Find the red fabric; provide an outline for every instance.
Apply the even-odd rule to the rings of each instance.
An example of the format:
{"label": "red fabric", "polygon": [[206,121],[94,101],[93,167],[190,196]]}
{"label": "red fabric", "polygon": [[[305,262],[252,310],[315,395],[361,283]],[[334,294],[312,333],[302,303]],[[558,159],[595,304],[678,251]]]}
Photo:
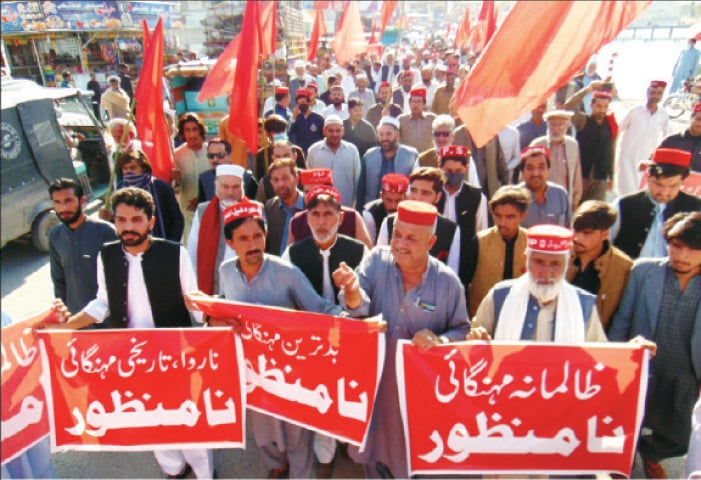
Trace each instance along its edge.
{"label": "red fabric", "polygon": [[371,33],[370,37],[368,41],[368,44],[371,45],[377,42],[376,35],[376,25],[373,21]]}
{"label": "red fabric", "polygon": [[276,52],[277,36],[277,18],[276,1],[267,1],[261,2],[260,9],[259,23],[261,47],[260,53],[264,58],[272,55]]}
{"label": "red fabric", "polygon": [[607,117],[611,133],[611,140],[615,142],[618,132],[619,128],[615,116],[613,112],[607,114]]}
{"label": "red fabric", "polygon": [[214,292],[214,270],[216,267],[216,261],[221,223],[219,211],[219,199],[215,194],[212,198],[204,212],[201,220],[198,234],[197,257],[197,276],[198,286],[200,290],[209,295],[217,294],[219,292]]}
{"label": "red fabric", "polygon": [[383,0],[382,5],[380,16],[380,23],[379,38],[381,38],[392,16],[394,11],[398,4],[398,1],[394,1]]}
{"label": "red fabric", "polygon": [[[503,23],[456,92],[456,109],[478,147],[483,146],[507,124],[543,103],[562,85],[574,76],[590,57],[604,45],[613,40],[621,30],[631,23],[651,2],[646,1],[606,1],[593,3],[572,1],[516,2]],[[521,36],[523,32],[529,32],[528,42],[514,42],[515,36]]]}
{"label": "red fabric", "polygon": [[[461,49],[465,48],[465,46],[468,41],[470,37],[471,30],[470,9],[467,5],[463,19],[458,28],[454,41],[454,47]],[[448,27],[450,30],[450,23]]]}
{"label": "red fabric", "polygon": [[220,96],[225,96],[229,94],[235,78],[238,52],[241,41],[241,35],[237,34],[221,53],[216,62],[207,75],[198,95],[198,101],[201,102]]}
{"label": "red fabric", "polygon": [[478,53],[482,51],[496,31],[497,10],[496,9],[493,0],[484,0],[482,4],[477,23],[471,33],[469,40],[473,52]]}
{"label": "red fabric", "polygon": [[692,156],[691,152],[684,150],[669,148],[658,148],[653,154],[652,159],[653,163],[675,165],[684,168],[689,168],[691,162]]}
{"label": "red fabric", "polygon": [[434,225],[438,214],[436,207],[425,202],[412,200],[405,200],[398,203],[397,218],[400,221],[412,224],[427,226]]}
{"label": "red fabric", "polygon": [[150,41],[150,33],[147,22],[144,18],[142,21],[143,38],[142,43],[142,48],[144,52],[148,49],[148,45]]}
{"label": "red fabric", "polygon": [[396,24],[396,27],[401,30],[404,30],[408,28],[408,17],[405,15],[401,15],[398,20]]}
{"label": "red fabric", "polygon": [[527,245],[530,250],[549,253],[563,253],[569,251],[571,247],[573,239],[573,233],[570,229],[557,225],[544,224],[533,226],[527,230]]}
{"label": "red fabric", "polygon": [[358,2],[350,2],[341,22],[336,32],[333,43],[333,49],[338,65],[342,66],[351,61],[356,56],[367,51],[367,45],[364,36],[363,28],[359,11]]}
{"label": "red fabric", "polygon": [[311,62],[315,60],[318,53],[318,49],[319,39],[322,34],[322,30],[326,31],[325,30],[323,12],[323,10],[319,8],[316,8],[314,22],[309,42],[308,52],[307,57],[307,61]]}
{"label": "red fabric", "polygon": [[169,181],[173,165],[170,140],[165,120],[163,102],[163,73],[164,45],[164,33],[162,19],[159,19],[144,55],[144,59],[135,94],[135,98],[138,104],[136,112],[136,127],[141,141],[145,143],[153,143],[152,153],[149,157],[153,170],[153,175],[165,181]]}

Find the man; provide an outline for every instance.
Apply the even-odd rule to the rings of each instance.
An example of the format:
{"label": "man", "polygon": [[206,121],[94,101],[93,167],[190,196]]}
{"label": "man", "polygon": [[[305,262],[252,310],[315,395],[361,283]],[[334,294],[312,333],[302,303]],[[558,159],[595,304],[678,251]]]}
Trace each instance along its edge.
{"label": "man", "polygon": [[273,109],[266,111],[263,118],[266,118],[273,114],[279,115],[289,122],[291,115],[289,108],[291,100],[290,99],[290,91],[288,87],[278,86],[275,89],[275,104]]}
{"label": "man", "polygon": [[609,230],[616,220],[617,214],[616,210],[606,202],[598,201],[586,201],[579,206],[573,217],[573,253],[567,273],[568,282],[597,296],[596,305],[603,328],[607,331],[610,322],[617,309],[633,263],[627,255],[609,242]]}
{"label": "man", "polygon": [[[455,120],[452,116],[442,114],[436,116],[432,124],[433,148],[420,153],[418,160],[418,165],[424,167],[439,167],[439,159],[438,151],[443,147],[452,145],[454,141]],[[476,187],[480,187],[479,179],[474,161],[470,155],[469,161],[468,176],[468,183]]]}
{"label": "man", "polygon": [[371,106],[366,115],[366,119],[376,128],[377,128],[381,119],[386,116],[390,116],[396,118],[402,113],[400,106],[390,102],[391,98],[391,85],[387,82],[381,82],[378,87],[378,102]]}
{"label": "man", "polygon": [[318,92],[324,93],[327,89],[326,83],[323,76],[321,74],[319,65],[315,63],[311,63],[308,68],[309,74],[312,78],[312,80],[307,86],[311,88],[312,84],[314,84],[315,90]]}
{"label": "man", "polygon": [[409,180],[407,176],[395,173],[388,173],[383,176],[381,184],[380,198],[366,203],[363,208],[362,216],[372,241],[373,245],[376,243],[379,230],[378,228],[389,214],[395,213],[399,202],[405,199],[409,184]]}
{"label": "man", "polygon": [[461,125],[453,131],[455,144],[467,147],[471,153],[479,180],[479,184],[474,184],[481,186],[487,198],[491,198],[495,191],[501,186],[509,183],[509,174],[503,150],[500,145],[498,135],[490,140],[482,147],[476,147],[472,138],[465,125]]}
{"label": "man", "polygon": [[[583,184],[582,201],[591,200],[605,200],[606,193],[612,191],[612,181],[615,143],[617,127],[613,114],[607,114],[612,95],[609,91],[598,90],[604,86],[604,82],[594,81],[574,94],[565,104],[565,109],[574,112],[572,122],[577,131],[577,140],[579,144]],[[579,110],[578,106],[587,93],[592,93],[591,106],[591,114],[586,115]]]}
{"label": "man", "polygon": [[306,65],[304,60],[299,59],[294,62],[294,71],[296,76],[289,81],[289,90],[291,102],[290,106],[293,110],[296,107],[297,93],[299,89],[307,88],[309,83],[313,80],[311,76],[306,73],[305,69]]}
{"label": "man", "polygon": [[364,105],[363,100],[356,98],[351,98],[348,103],[349,118],[343,121],[344,131],[344,135],[343,139],[355,145],[359,152],[361,159],[370,148],[377,146],[377,134],[374,127],[368,121],[363,119],[364,113]]}
{"label": "man", "polygon": [[[224,291],[224,295],[227,300],[287,308],[292,308],[331,315],[340,315],[341,308],[321,298],[301,271],[289,263],[266,253],[266,230],[260,207],[245,199],[225,211],[225,235],[228,246],[236,252],[236,257],[221,264],[219,273]],[[267,478],[284,478],[289,474],[289,478],[311,478],[313,466],[312,432],[304,428],[249,409],[247,413],[256,444],[265,464],[269,470]],[[215,320],[210,323],[215,325],[223,320]]]}
{"label": "man", "polygon": [[109,87],[105,91],[102,96],[100,102],[100,108],[107,111],[108,120],[112,120],[114,118],[128,118],[130,109],[130,98],[126,92],[120,87],[120,78],[115,75],[110,75],[108,78]]}
{"label": "man", "polygon": [[328,115],[324,123],[324,133],[325,139],[316,143],[310,147],[307,164],[311,168],[327,168],[333,171],[334,185],[342,195],[342,205],[349,207],[355,206],[356,196],[356,187],[361,174],[361,164],[358,149],[352,144],[343,140],[344,132],[343,121],[338,115]]}
{"label": "man", "polygon": [[[97,281],[98,287],[96,297],[82,310],[71,317],[67,323],[58,327],[73,329],[80,329],[96,323],[101,324],[106,328],[148,328],[191,327],[192,321],[184,300],[186,293],[197,291],[197,284],[186,250],[175,242],[151,237],[150,233],[155,223],[153,198],[146,190],[130,187],[116,191],[112,197],[112,208],[119,241],[106,244],[101,251],[97,263]],[[154,454],[159,465],[170,478],[185,478],[193,469],[198,479],[214,478],[212,451],[198,448],[183,450],[155,450]],[[201,315],[194,314],[194,319],[201,324]]]}
{"label": "man", "polygon": [[83,208],[87,200],[82,186],[78,181],[67,178],[60,178],[50,182],[49,191],[55,213],[62,223],[53,227],[49,233],[49,256],[51,277],[54,287],[54,295],[64,303],[72,313],[82,310],[94,297],[97,291],[96,267],[98,254],[104,243],[118,239],[113,225],[102,220],[90,218],[84,213]]}
{"label": "man", "polygon": [[689,128],[682,133],[671,135],[664,139],[660,144],[658,148],[668,148],[686,150],[692,154],[692,159],[690,165],[691,170],[697,172],[701,172],[701,102],[697,102],[691,114]]}
{"label": "man", "polygon": [[120,87],[129,97],[130,100],[134,98],[134,92],[132,82],[130,76],[128,75],[129,69],[128,65],[121,63],[118,66],[119,71]]}
{"label": "man", "polygon": [[673,79],[670,91],[672,93],[678,92],[683,86],[683,82],[695,76],[699,65],[699,60],[701,56],[701,52],[695,47],[696,43],[696,38],[690,38],[687,44],[687,48],[681,52],[675,64],[673,71]]}
{"label": "man", "polygon": [[359,73],[355,78],[356,89],[351,92],[348,97],[349,100],[348,105],[350,111],[350,100],[354,98],[361,100],[362,112],[361,118],[365,116],[369,110],[376,102],[374,92],[368,88],[370,84],[367,75],[363,73]]}
{"label": "man", "polygon": [[493,338],[498,341],[516,341],[520,340],[575,345],[585,342],[606,341],[606,336],[598,316],[593,295],[566,282],[565,277],[573,235],[569,229],[556,225],[537,225],[527,230],[526,274],[515,279],[498,282],[488,293],[478,308],[468,340]]}
{"label": "man", "polygon": [[547,108],[545,103],[544,103],[537,106],[535,109],[531,110],[531,117],[529,120],[519,124],[517,128],[519,132],[520,150],[522,150],[526,147],[529,146],[534,139],[546,135],[547,126],[544,118],[544,114]]}
{"label": "man", "polygon": [[301,88],[297,90],[296,97],[297,103],[293,111],[289,128],[290,141],[302,148],[306,157],[309,148],[312,144],[324,138],[323,134],[324,118],[322,115],[311,110],[311,94],[309,90],[305,88]]}
{"label": "man", "polygon": [[494,227],[479,231],[476,236],[471,238],[466,248],[461,252],[463,273],[462,280],[467,285],[468,309],[470,317],[474,317],[480,304],[489,291],[498,281],[521,277],[525,270],[526,230],[521,227],[521,222],[526,218],[528,206],[531,202],[531,196],[527,189],[517,186],[507,185],[499,188],[489,202],[489,208],[494,220]]}
{"label": "man", "polygon": [[611,237],[615,245],[633,259],[640,257],[666,257],[666,247],[662,234],[663,223],[677,212],[701,210],[701,199],[681,191],[684,179],[689,175],[690,153],[683,150],[660,148],[653,153],[652,161],[654,162],[648,169],[647,187],[643,190],[617,199],[614,205],[618,212],[618,219],[611,229]]}
{"label": "man", "polygon": [[[574,85],[575,91],[588,87],[591,83],[602,80],[597,71],[597,58],[595,56],[590,59],[585,68],[584,71],[574,77]],[[577,108],[583,110],[586,115],[591,115],[592,111],[591,106],[592,94],[591,90],[583,95]]]}
{"label": "man", "polygon": [[224,227],[223,216],[223,211],[229,206],[239,202],[243,197],[242,180],[244,171],[240,166],[223,164],[216,167],[215,189],[216,193],[211,200],[200,203],[195,213],[187,244],[187,250],[198,281],[199,289],[208,295],[221,294],[222,291],[218,275],[218,267],[225,260],[232,257],[230,249],[226,248],[223,231]]}
{"label": "man", "polygon": [[366,477],[408,478],[405,441],[399,407],[395,364],[397,341],[401,339],[411,339],[415,345],[425,348],[463,338],[469,329],[463,289],[456,275],[428,253],[437,239],[433,234],[438,214],[436,208],[425,203],[407,200],[399,203],[395,231],[390,247],[375,248],[354,272],[344,264],[333,274],[336,285],[343,286],[338,298],[354,315],[363,316],[380,314],[387,323],[385,361],[373,411],[364,451],[360,453],[356,447],[350,447],[349,452],[354,460],[364,464]]}
{"label": "man", "polygon": [[498,132],[497,136],[504,155],[508,171],[509,178],[513,178],[514,171],[518,171],[518,166],[520,162],[520,154],[521,150],[519,133],[516,127],[507,124]]}
{"label": "man", "polygon": [[295,213],[304,210],[304,197],[297,187],[297,170],[293,159],[288,158],[277,160],[270,166],[269,173],[271,183],[276,196],[265,202],[265,216],[268,226],[266,253],[278,256],[282,254],[287,246],[290,222]]}
{"label": "man", "polygon": [[[254,175],[259,182],[267,173],[272,157],[274,145],[279,141],[288,141],[289,139],[287,135],[288,123],[281,115],[273,114],[264,120],[263,125],[263,129],[267,140],[267,144],[261,146],[256,155],[254,170]],[[290,145],[295,153],[296,166],[301,169],[306,168],[305,153],[298,145]],[[268,188],[266,185],[266,192]]]}
{"label": "man", "polygon": [[310,94],[310,102],[309,100],[311,110],[317,113],[321,114],[327,105],[318,97],[318,93],[319,87],[315,81],[308,82],[308,90]]}
{"label": "man", "polygon": [[666,478],[666,472],[659,462],[666,458],[687,454],[691,429],[691,415],[701,387],[701,213],[697,210],[692,212],[677,213],[664,223],[663,236],[668,245],[668,256],[661,258],[639,259],[634,265],[617,312],[614,317],[609,333],[610,340],[626,340],[639,335],[656,343],[657,351],[650,368],[651,375],[648,387],[643,424],[644,429],[637,446],[643,461],[646,478]]}
{"label": "man", "polygon": [[397,104],[401,108],[403,113],[408,113],[410,110],[409,100],[414,78],[414,73],[410,70],[404,70],[399,75],[399,82],[400,86],[393,91],[392,98],[392,103]]}
{"label": "man", "polygon": [[423,63],[420,69],[420,82],[413,86],[416,88],[426,88],[426,110],[432,111],[432,107],[438,85],[433,79],[433,65],[430,63]]}
{"label": "man", "polygon": [[93,110],[96,117],[101,123],[102,120],[102,116],[100,112],[100,105],[102,93],[102,89],[99,82],[97,81],[95,72],[90,72],[90,82],[89,80],[85,88],[93,92],[91,102],[93,106]]}
{"label": "man", "polygon": [[337,116],[343,120],[347,119],[349,115],[347,105],[344,101],[344,89],[339,85],[334,85],[329,87],[329,100],[330,104],[320,113],[326,118],[332,115]]}
{"label": "man", "polygon": [[393,117],[387,116],[382,118],[378,127],[377,136],[380,146],[369,149],[362,159],[361,170],[357,184],[357,202],[356,207],[359,209],[367,203],[378,198],[380,190],[380,181],[387,173],[397,173],[408,176],[417,166],[418,153],[416,149],[399,143],[399,121]]}
{"label": "man", "polygon": [[531,146],[538,146],[547,147],[550,152],[550,169],[548,180],[563,187],[567,191],[573,211],[580,203],[583,191],[582,176],[580,162],[580,150],[577,140],[566,134],[571,125],[572,112],[565,110],[553,110],[544,115],[547,125],[547,132],[545,136],[536,138],[531,142]]}
{"label": "man", "polygon": [[670,134],[669,116],[664,108],[658,108],[658,104],[662,99],[666,85],[664,81],[651,81],[646,91],[647,97],[646,104],[633,107],[626,115],[618,127],[621,135],[616,162],[616,187],[619,197],[638,191],[642,173],[640,167],[641,162],[649,159],[656,148],[661,138]]}
{"label": "man", "polygon": [[[445,263],[457,274],[459,273],[460,261],[461,235],[460,229],[454,221],[450,220],[439,214],[437,220],[435,232],[436,240],[432,245],[429,253]],[[438,204],[443,195],[443,188],[445,184],[445,176],[439,168],[421,167],[410,174],[409,179],[410,183],[407,196],[407,200],[421,201],[433,206]],[[388,215],[381,225],[376,245],[389,245],[393,236],[393,231],[396,215]]]}
{"label": "man", "polygon": [[193,217],[198,204],[199,186],[198,182],[200,174],[209,169],[209,163],[207,157],[207,148],[205,144],[206,134],[206,127],[204,123],[196,113],[186,113],[180,117],[178,124],[178,133],[186,142],[174,150],[174,167],[172,173],[172,180],[174,187],[179,195],[180,208],[185,220],[185,226],[182,239],[188,239]]}
{"label": "man", "polygon": [[397,118],[400,125],[400,141],[404,144],[415,148],[419,153],[429,149],[433,146],[433,140],[431,127],[436,115],[424,112],[426,105],[426,98],[427,92],[426,88],[420,87],[411,89],[409,103],[409,110],[404,110],[404,113]]}
{"label": "man", "polygon": [[[208,142],[207,149],[207,156],[211,168],[200,174],[198,182],[198,203],[206,202],[212,199],[215,193],[216,168],[220,165],[230,165],[235,163],[232,160],[232,147],[229,142],[218,137],[215,137]],[[250,170],[245,170],[242,166],[241,170],[243,177],[243,192],[249,199],[257,196],[258,185]]]}
{"label": "man", "polygon": [[[327,106],[332,104],[330,97],[331,93],[331,87],[338,85],[338,77],[334,74],[329,74],[326,80],[327,84],[327,89],[319,97]],[[322,114],[323,116],[323,111]]]}
{"label": "man", "polygon": [[[299,164],[298,157],[301,153],[301,149],[287,140],[276,140],[271,146],[270,162],[272,163],[279,159],[288,158],[295,160],[295,164],[299,170]],[[269,174],[266,173],[261,179],[260,186],[256,195],[256,200],[264,204],[268,200],[274,197],[275,193],[271,183]]]}
{"label": "man", "polygon": [[400,66],[394,62],[394,55],[391,53],[387,53],[385,57],[385,61],[381,69],[382,72],[381,77],[381,82],[387,82],[391,85],[393,85],[400,71]]}
{"label": "man", "polygon": [[523,226],[527,228],[534,225],[545,224],[553,224],[563,226],[569,226],[572,212],[571,205],[567,192],[559,185],[548,181],[550,168],[550,153],[547,147],[530,146],[523,151],[520,167],[522,177],[524,181],[519,185],[525,187],[531,192],[532,202],[528,208],[528,215],[523,222]]}
{"label": "man", "polygon": [[370,84],[370,88],[373,92],[377,92],[378,87],[382,80],[382,63],[380,59],[376,56],[372,60],[370,65],[366,69],[366,74],[368,78]]}

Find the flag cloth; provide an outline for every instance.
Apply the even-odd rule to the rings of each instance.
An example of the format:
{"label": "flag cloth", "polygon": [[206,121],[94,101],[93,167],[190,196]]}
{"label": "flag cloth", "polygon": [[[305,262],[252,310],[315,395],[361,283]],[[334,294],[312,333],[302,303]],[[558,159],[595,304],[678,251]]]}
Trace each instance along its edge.
{"label": "flag cloth", "polygon": [[[577,72],[596,51],[611,41],[649,5],[651,1],[604,1],[600,2],[556,1],[517,2],[456,92],[456,110],[478,147],[483,146],[507,124],[543,103]],[[529,32],[529,42],[513,42],[518,32]]]}
{"label": "flag cloth", "polygon": [[144,19],[143,18],[142,23],[143,36],[142,47],[143,51],[147,51],[148,45],[150,41],[150,33],[148,25],[146,20]]}
{"label": "flag cloth", "polygon": [[497,11],[493,0],[484,0],[482,4],[477,23],[470,36],[470,44],[474,53],[480,53],[485,47],[496,31]]}
{"label": "flag cloth", "polygon": [[258,92],[257,88],[259,57],[264,48],[262,44],[266,40],[261,37],[261,30],[259,26],[261,22],[261,3],[252,1],[247,3],[240,35],[245,48],[240,49],[237,59],[237,65],[232,92],[230,97],[229,120],[229,128],[234,135],[244,140],[250,152],[255,153],[257,149],[258,137]]}
{"label": "flag cloth", "polygon": [[373,21],[370,37],[368,41],[368,44],[371,45],[375,44],[377,42],[376,33],[376,25]]}
{"label": "flag cloth", "polygon": [[154,176],[169,183],[173,164],[170,143],[170,137],[166,125],[164,112],[163,71],[164,47],[164,32],[162,19],[160,17],[148,44],[148,49],[144,54],[144,59],[135,94],[138,107],[136,111],[136,127],[141,143],[153,145],[149,158],[151,162]]}
{"label": "flag cloth", "polygon": [[[469,6],[466,6],[465,14],[462,21],[459,26],[454,40],[454,47],[461,49],[464,48],[470,37],[471,29],[470,11]],[[450,24],[448,24],[448,30],[450,30]]]}
{"label": "flag cloth", "polygon": [[317,8],[315,12],[314,22],[309,42],[307,58],[307,61],[311,62],[316,58],[318,51],[318,46],[320,37],[326,34],[323,11],[321,8]]}
{"label": "flag cloth", "polygon": [[213,66],[208,73],[198,95],[198,101],[203,102],[209,99],[219,96],[225,96],[229,94],[233,85],[236,71],[237,58],[241,41],[241,35],[237,34],[231,41],[222,52]]}
{"label": "flag cloth", "polygon": [[276,1],[266,1],[260,3],[259,28],[260,29],[261,49],[260,54],[265,57],[273,55],[276,51],[277,37],[277,16]]}
{"label": "flag cloth", "polygon": [[333,49],[338,65],[342,66],[351,61],[355,56],[367,51],[367,44],[365,40],[358,3],[354,1],[349,3],[348,7],[344,14],[333,41]]}
{"label": "flag cloth", "polygon": [[382,5],[380,16],[380,29],[378,37],[381,38],[384,32],[386,27],[389,23],[394,11],[398,4],[398,1],[394,1],[383,0]]}

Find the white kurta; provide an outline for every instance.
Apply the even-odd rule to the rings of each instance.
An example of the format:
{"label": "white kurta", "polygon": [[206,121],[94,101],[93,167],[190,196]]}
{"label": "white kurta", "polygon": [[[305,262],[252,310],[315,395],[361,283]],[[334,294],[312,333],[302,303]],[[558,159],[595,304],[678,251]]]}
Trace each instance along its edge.
{"label": "white kurta", "polygon": [[619,125],[619,140],[617,150],[617,159],[615,163],[615,181],[618,195],[622,196],[639,190],[639,185],[643,174],[638,169],[641,161],[649,159],[663,138],[670,134],[669,116],[663,108],[658,108],[652,115],[645,105],[638,105],[630,110]]}

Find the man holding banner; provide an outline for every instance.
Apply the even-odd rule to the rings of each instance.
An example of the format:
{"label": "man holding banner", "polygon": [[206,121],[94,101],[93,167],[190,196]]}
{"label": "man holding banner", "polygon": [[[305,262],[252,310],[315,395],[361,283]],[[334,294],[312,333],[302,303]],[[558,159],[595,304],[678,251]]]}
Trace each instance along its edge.
{"label": "man holding banner", "polygon": [[435,345],[463,339],[470,328],[466,308],[464,290],[456,274],[440,261],[430,256],[429,251],[436,241],[435,230],[438,211],[434,206],[424,202],[406,200],[399,204],[390,247],[379,247],[372,250],[355,272],[344,263],[333,273],[334,282],[343,290],[338,294],[342,304],[349,308],[352,314],[360,316],[381,314],[387,325],[387,353],[366,443],[362,452],[353,447],[348,449],[354,460],[363,464],[367,478],[408,478],[405,442],[399,406],[395,362],[397,340],[410,338],[420,348],[430,348]]}

